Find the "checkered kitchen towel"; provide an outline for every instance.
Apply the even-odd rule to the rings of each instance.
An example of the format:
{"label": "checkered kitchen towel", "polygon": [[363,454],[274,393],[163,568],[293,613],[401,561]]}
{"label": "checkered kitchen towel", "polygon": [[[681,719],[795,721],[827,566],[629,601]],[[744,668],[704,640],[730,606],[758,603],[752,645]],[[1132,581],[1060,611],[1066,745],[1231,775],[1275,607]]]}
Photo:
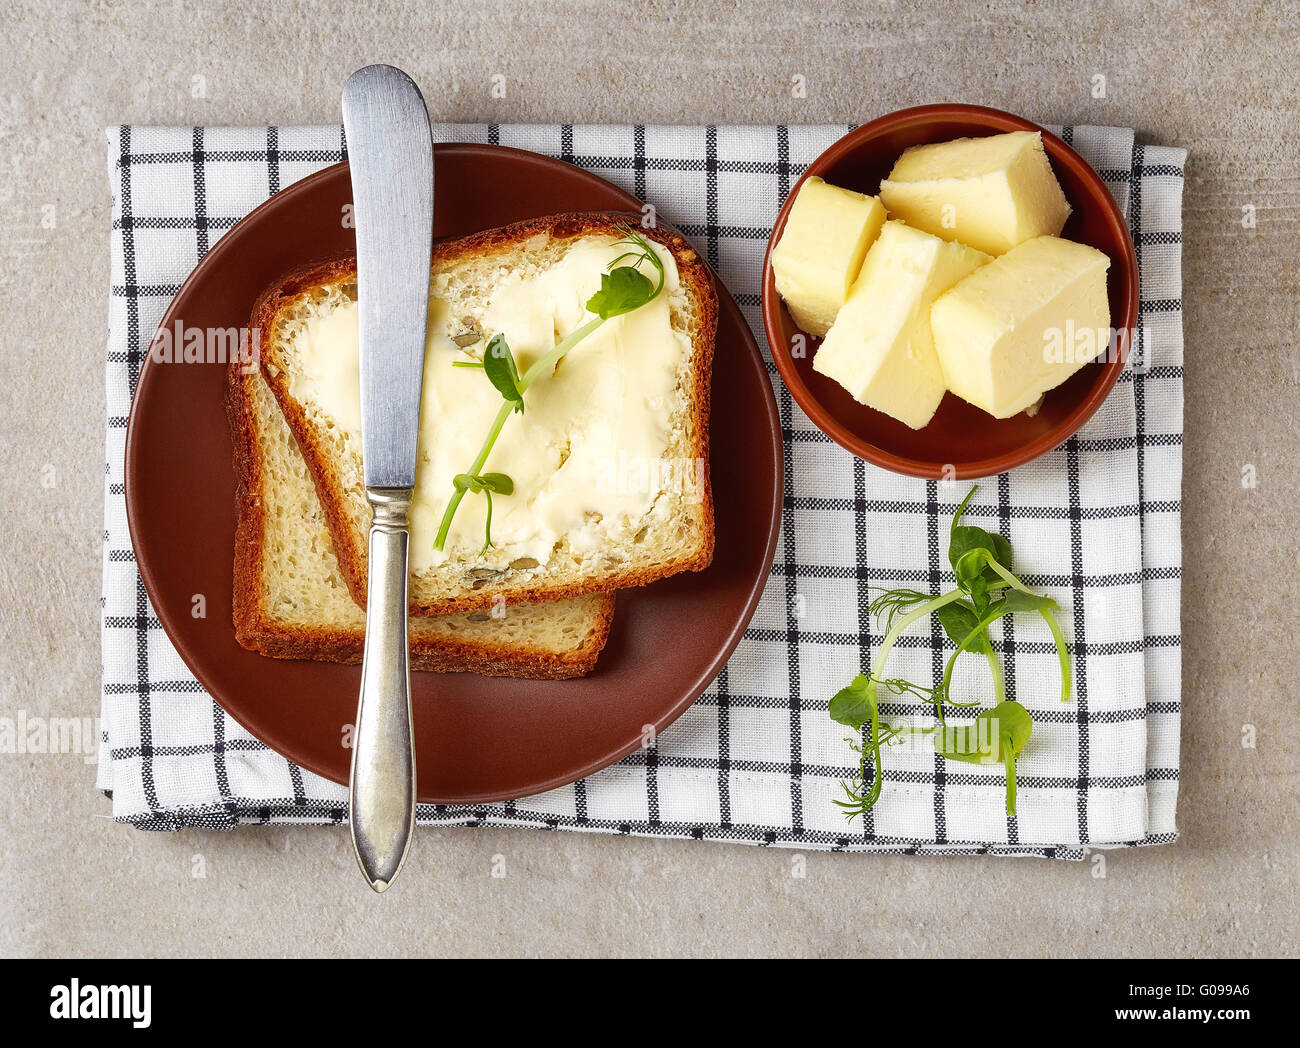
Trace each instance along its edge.
{"label": "checkered kitchen towel", "polygon": [[[1135,144],[1131,130],[1081,126],[1058,129],[1098,170],[1127,212],[1141,265],[1142,315],[1134,363],[1095,418],[1068,444],[1030,466],[981,482],[969,519],[1009,535],[1025,580],[1059,599],[1075,656],[1074,699],[1061,705],[1051,638],[1032,617],[1005,618],[994,631],[1009,691],[1034,712],[1034,738],[1019,762],[1019,817],[1006,818],[1002,769],[945,763],[923,742],[886,751],[884,797],[865,821],[847,822],[833,802],[853,764],[844,729],[826,716],[828,698],[863,668],[881,633],[866,615],[863,585],[949,586],[945,540],[951,513],[967,487],[899,477],[863,463],[823,438],[794,404],[768,363],[780,407],[786,454],[784,530],[769,583],[753,622],[725,671],[653,747],[572,786],[505,804],[419,808],[422,824],[509,825],[859,851],[976,852],[1080,858],[1087,848],[1174,840],[1180,721],[1180,509],[1182,417],[1181,214],[1184,150]],[[111,795],[114,818],[151,829],[275,822],[339,823],[345,816],[345,789],[301,769],[256,741],[214,704],[189,674],[147,607],[125,527],[122,474],[125,427],[139,361],[172,295],[212,242],[256,205],[292,181],[342,158],[338,128],[122,128],[109,131],[112,227],[103,634],[103,738],[98,785]],[[692,239],[738,299],[761,343],[759,283],[766,236],[793,181],[846,127],[485,126],[436,126],[435,140],[496,142],[561,157],[629,189]],[[890,672],[924,682],[942,665],[944,637],[936,625],[906,636]],[[895,718],[925,711],[902,702],[886,711]]]}

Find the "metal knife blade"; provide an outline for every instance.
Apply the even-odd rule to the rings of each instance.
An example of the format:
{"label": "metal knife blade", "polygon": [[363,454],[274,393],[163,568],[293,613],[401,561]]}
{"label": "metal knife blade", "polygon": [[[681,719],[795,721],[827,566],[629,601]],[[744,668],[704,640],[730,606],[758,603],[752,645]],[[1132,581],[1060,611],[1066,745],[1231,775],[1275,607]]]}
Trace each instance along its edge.
{"label": "metal knife blade", "polygon": [[369,489],[414,486],[426,330],[433,215],[433,163],[431,134],[426,106],[418,89],[406,74],[392,66],[370,65],[354,73],[345,84],[342,109],[351,169],[359,278],[360,391],[365,484]]}

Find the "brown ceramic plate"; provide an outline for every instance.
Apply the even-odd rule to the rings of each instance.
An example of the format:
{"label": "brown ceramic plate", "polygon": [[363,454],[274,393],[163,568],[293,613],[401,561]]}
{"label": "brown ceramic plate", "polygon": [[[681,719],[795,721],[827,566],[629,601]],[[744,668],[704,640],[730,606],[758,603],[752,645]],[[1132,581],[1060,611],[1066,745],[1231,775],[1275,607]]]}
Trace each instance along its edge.
{"label": "brown ceramic plate", "polygon": [[[1034,417],[1022,414],[1000,421],[949,392],[931,422],[919,431],[858,402],[836,382],[812,370],[817,340],[805,334],[807,353],[797,358],[791,354],[792,340],[801,333],[776,291],[770,263],[765,260],[762,307],[767,335],[777,367],[790,392],[812,421],[834,441],[867,461],[899,473],[930,478],[974,478],[996,474],[1024,464],[1057,447],[1080,428],[1102,403],[1123,370],[1124,360],[1114,353],[1083,367],[1065,383],[1048,393],[1040,411]],[[1037,124],[995,109],[947,103],[906,109],[868,123],[837,141],[810,165],[802,178],[818,175],[829,183],[874,195],[899,155],[909,146],[1021,130],[1042,130]],[[1061,236],[1096,247],[1112,259],[1108,281],[1112,328],[1133,331],[1138,311],[1138,270],[1127,224],[1106,187],[1089,165],[1059,138],[1043,130],[1043,142],[1056,175],[1073,210]],[[779,240],[801,180],[791,192],[774,225],[767,254]]]}
{"label": "brown ceramic plate", "polygon": [[[714,368],[727,376],[727,395],[714,398],[711,430],[711,462],[716,508],[717,551],[711,568],[619,594],[612,635],[593,675],[574,681],[522,681],[466,675],[413,674],[413,706],[418,758],[418,797],[425,802],[463,803],[520,797],[562,785],[617,761],[640,745],[644,726],[666,727],[704,691],[744,633],[769,573],[780,519],[782,451],[775,403],[758,348],[734,301],[719,283],[721,306]],[[148,364],[143,368],[129,424],[126,454],[126,496],[131,534],[141,574],[161,624],[191,670],[213,697],[252,734],[295,762],[332,780],[346,782],[350,752],[341,746],[342,726],[354,721],[360,668],[267,658],[240,648],[234,637],[231,608],[234,505],[232,449],[223,408],[222,364]],[[291,268],[354,250],[354,234],[339,221],[352,192],[344,163],[297,182],[254,211],[217,242],[181,289],[162,323],[204,327],[246,327],[257,293]],[[454,236],[561,211],[595,209],[638,211],[641,202],[597,177],[564,163],[521,151],[482,145],[439,145],[436,150],[437,236]],[[206,595],[207,618],[191,617],[193,594]]]}

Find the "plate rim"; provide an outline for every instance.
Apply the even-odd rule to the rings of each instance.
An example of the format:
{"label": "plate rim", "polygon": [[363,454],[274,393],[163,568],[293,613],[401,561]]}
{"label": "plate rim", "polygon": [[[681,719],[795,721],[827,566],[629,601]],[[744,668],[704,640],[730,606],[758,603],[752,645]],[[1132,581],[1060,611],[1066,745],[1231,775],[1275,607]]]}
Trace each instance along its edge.
{"label": "plate rim", "polygon": [[[780,416],[775,394],[758,340],[733,296],[706,258],[702,258],[713,279],[721,311],[729,314],[759,375],[765,425],[773,455],[773,490],[764,545],[765,569],[755,574],[738,615],[715,655],[704,665],[678,702],[664,709],[652,723],[656,737],[695,703],[723,668],[746,633],[770,578],[780,532],[784,504],[785,453]],[[156,597],[161,591],[147,548],[138,541],[137,517],[145,514],[138,504],[137,473],[141,466],[137,419],[158,366],[146,348],[132,396],[123,451],[123,494],[128,530],[136,567],[151,607],[167,639],[211,701],[268,748],[293,763],[339,785],[348,783],[309,753],[292,753],[272,742],[218,698],[218,690],[188,641],[184,640],[184,616],[174,616],[167,604]],[[249,228],[319,182],[338,177],[350,165],[343,159],[284,186],[233,224],[209,249],[188,274],[166,308],[154,333],[174,323],[177,308],[207,271],[236,249]],[[487,803],[534,796],[572,783],[616,763],[642,746],[641,734],[582,765],[531,785],[525,790],[490,791],[448,799],[417,795],[418,803],[459,804]],[[644,203],[632,194],[590,171],[546,154],[488,143],[436,142],[434,151],[504,154],[526,163],[538,163],[599,184],[623,198],[634,212]],[[356,666],[337,663],[339,671],[354,671]],[[711,434],[714,417],[711,403],[709,425]]]}

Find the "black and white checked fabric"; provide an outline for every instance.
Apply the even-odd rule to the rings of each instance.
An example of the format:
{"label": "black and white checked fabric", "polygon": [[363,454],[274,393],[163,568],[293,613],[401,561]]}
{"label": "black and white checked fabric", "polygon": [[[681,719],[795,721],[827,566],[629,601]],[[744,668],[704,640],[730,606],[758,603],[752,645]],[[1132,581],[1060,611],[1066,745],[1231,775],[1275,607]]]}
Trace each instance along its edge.
{"label": "black and white checked fabric", "polygon": [[[572,786],[505,804],[419,807],[422,824],[505,825],[855,851],[1003,854],[1081,858],[1089,847],[1166,843],[1176,838],[1180,703],[1180,529],[1182,416],[1181,219],[1184,150],[1138,144],[1127,129],[1076,126],[1056,129],[1097,168],[1128,215],[1141,266],[1142,312],[1134,363],[1096,417],[1068,444],[1028,467],[981,482],[969,519],[1009,534],[1025,579],[1059,599],[1075,657],[1074,699],[1060,705],[1051,637],[1029,618],[1004,619],[996,631],[1009,691],[1035,714],[1034,738],[1020,760],[1018,817],[1006,818],[1002,770],[947,764],[923,744],[888,750],[883,798],[866,820],[849,823],[832,803],[853,767],[844,729],[826,716],[827,699],[867,663],[882,634],[866,614],[865,584],[947,588],[946,528],[966,486],[898,477],[859,461],[824,438],[793,403],[769,363],[786,441],[785,522],[769,585],[741,646],[706,694],[648,749]],[[298,768],[251,737],[202,692],[164,635],[140,583],[126,528],[122,476],[126,418],[145,349],[169,301],[210,245],[253,207],[291,182],[343,157],[339,128],[120,128],[109,130],[109,174],[113,193],[103,617],[103,737],[97,784],[112,797],[113,818],[148,829],[345,820],[345,789]],[[561,157],[630,190],[692,239],[735,295],[762,343],[758,282],[767,232],[794,179],[845,127],[441,126],[435,140],[501,143]],[[904,637],[890,672],[925,681],[943,665],[943,638],[937,626]],[[885,710],[892,719],[923,713],[922,706],[899,701]],[[978,666],[971,660],[964,688],[979,696]]]}

